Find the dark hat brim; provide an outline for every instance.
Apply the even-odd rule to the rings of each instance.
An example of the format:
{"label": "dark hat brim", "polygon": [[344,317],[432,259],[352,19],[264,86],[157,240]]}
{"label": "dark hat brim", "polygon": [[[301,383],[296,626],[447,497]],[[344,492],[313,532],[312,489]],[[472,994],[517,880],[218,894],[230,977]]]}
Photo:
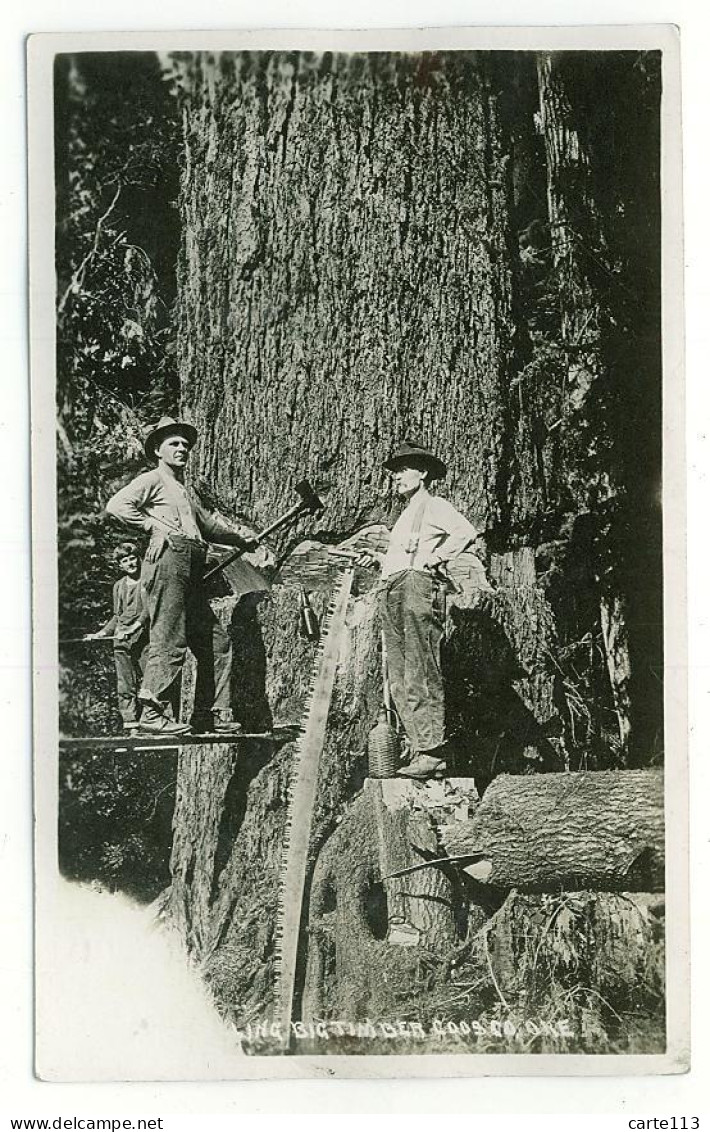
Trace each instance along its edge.
{"label": "dark hat brim", "polygon": [[165,438],[170,435],[179,435],[185,437],[191,449],[196,442],[198,435],[197,429],[191,424],[178,421],[156,429],[147,436],[144,443],[144,451],[149,459],[155,459],[156,449]]}
{"label": "dark hat brim", "polygon": [[388,470],[394,472],[406,466],[421,466],[426,468],[432,478],[443,478],[446,474],[447,468],[443,461],[436,456],[423,453],[412,453],[393,456],[384,463],[384,467]]}

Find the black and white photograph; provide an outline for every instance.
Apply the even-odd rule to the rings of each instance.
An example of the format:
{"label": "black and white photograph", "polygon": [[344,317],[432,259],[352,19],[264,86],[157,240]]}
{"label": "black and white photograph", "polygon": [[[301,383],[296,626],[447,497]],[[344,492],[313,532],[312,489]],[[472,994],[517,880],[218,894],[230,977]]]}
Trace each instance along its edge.
{"label": "black and white photograph", "polygon": [[32,37],[30,55],[33,213],[33,443],[38,1075],[49,1080],[191,1079],[291,1075],[324,1065],[341,1075],[681,1072],[688,1067],[684,693],[678,682],[684,524],[670,491],[683,459],[675,406],[682,405],[682,349],[667,312],[679,309],[680,206],[670,198],[678,155],[677,45],[672,28],[657,27],[528,45],[520,30],[494,42],[481,33],[217,36]]}

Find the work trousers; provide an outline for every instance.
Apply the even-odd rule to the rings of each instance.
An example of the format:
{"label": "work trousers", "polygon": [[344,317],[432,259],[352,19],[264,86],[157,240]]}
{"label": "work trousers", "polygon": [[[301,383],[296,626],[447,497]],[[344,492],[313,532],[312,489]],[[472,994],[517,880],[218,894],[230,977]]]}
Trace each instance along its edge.
{"label": "work trousers", "polygon": [[141,695],[167,706],[176,701],[175,686],[181,675],[188,645],[195,657],[197,666],[193,714],[198,715],[230,709],[231,640],[210,607],[203,579],[206,559],[206,546],[183,536],[171,535],[172,546],[166,544],[157,562],[143,561],[142,580],[146,593],[150,619],[150,639]]}
{"label": "work trousers", "polygon": [[443,745],[445,736],[445,713],[440,651],[444,625],[436,604],[436,584],[428,572],[405,570],[383,579],[380,597],[380,612],[387,654],[387,667],[392,697],[408,738],[416,751],[426,752]]}
{"label": "work trousers", "polygon": [[118,709],[124,723],[136,722],[138,713],[138,694],[147,657],[147,633],[142,629],[130,637],[114,644],[114,658],[117,686]]}

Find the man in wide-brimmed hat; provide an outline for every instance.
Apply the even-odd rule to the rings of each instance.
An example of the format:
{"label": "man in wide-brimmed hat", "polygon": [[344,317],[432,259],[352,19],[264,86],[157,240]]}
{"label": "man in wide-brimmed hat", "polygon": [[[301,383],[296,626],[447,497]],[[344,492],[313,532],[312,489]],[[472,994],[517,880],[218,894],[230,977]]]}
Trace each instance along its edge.
{"label": "man in wide-brimmed hat", "polygon": [[[435,453],[416,441],[404,440],[384,466],[392,472],[397,492],[407,503],[392,530],[388,550],[382,557],[381,614],[387,657],[387,665],[392,697],[412,748],[412,762],[398,771],[400,775],[417,779],[441,776],[446,768],[444,702],[440,650],[444,626],[437,594],[437,572],[466,549],[480,532],[445,499],[429,493],[429,483],[446,475],[446,465]],[[362,564],[373,555],[361,556]]]}
{"label": "man in wide-brimmed hat", "polygon": [[189,730],[189,726],[174,719],[175,693],[189,646],[198,661],[192,730],[232,733],[241,729],[232,721],[230,701],[231,641],[210,607],[203,581],[208,541],[252,550],[258,544],[213,520],[183,483],[188,455],[197,438],[197,430],[190,424],[165,415],[146,435],[144,449],[149,459],[156,462],[155,468],[136,477],[109,500],[106,510],[127,526],[151,534],[141,576],[150,615],[150,644],[139,697],[143,704],[139,728],[149,733],[179,734]]}

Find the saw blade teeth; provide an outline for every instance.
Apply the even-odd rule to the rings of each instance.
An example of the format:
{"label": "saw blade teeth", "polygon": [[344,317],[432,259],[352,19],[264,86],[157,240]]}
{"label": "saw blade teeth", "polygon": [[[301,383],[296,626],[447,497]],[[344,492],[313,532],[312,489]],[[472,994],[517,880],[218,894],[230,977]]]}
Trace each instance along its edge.
{"label": "saw blade teeth", "polygon": [[323,748],[340,647],[339,635],[344,626],[354,570],[350,566],[339,573],[336,591],[321,622],[321,638],[314,657],[307,702],[291,762],[284,792],[286,805],[274,932],[274,963],[278,981],[274,999],[278,1002],[283,1033],[290,1033],[298,947],[306,878],[309,859],[310,836],[321,752]]}

